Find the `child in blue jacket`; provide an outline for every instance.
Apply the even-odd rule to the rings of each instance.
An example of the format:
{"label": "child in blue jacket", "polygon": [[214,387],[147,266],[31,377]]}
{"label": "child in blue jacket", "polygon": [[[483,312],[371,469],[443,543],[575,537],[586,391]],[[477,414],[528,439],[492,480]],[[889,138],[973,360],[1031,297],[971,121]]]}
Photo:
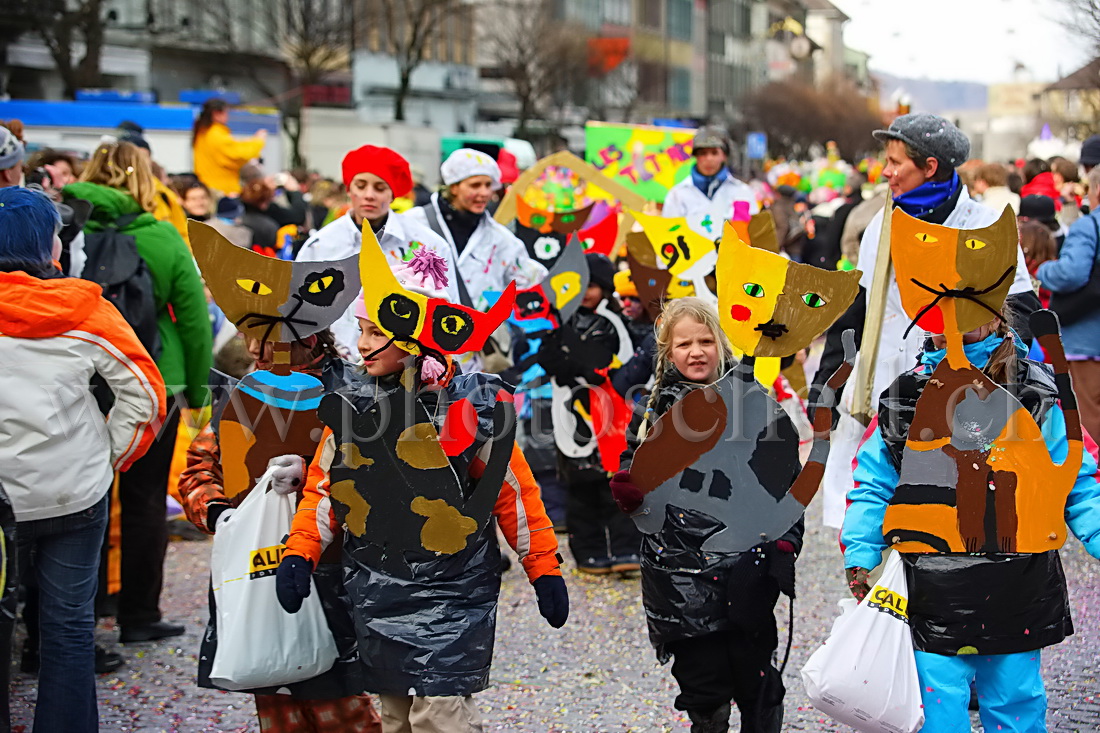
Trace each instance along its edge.
{"label": "child in blue jacket", "polygon": [[[909,611],[925,717],[924,732],[941,733],[971,730],[968,709],[971,681],[976,681],[982,724],[989,731],[1045,731],[1046,698],[1041,675],[1041,648],[1057,643],[1073,632],[1065,579],[1057,551],[1041,553],[929,554],[903,553],[909,587]],[[877,566],[888,543],[882,534],[886,511],[898,485],[900,464],[916,402],[945,354],[943,335],[936,335],[927,346],[916,369],[901,376],[881,398],[877,427],[860,449],[841,536],[850,588],[858,600],[868,592],[867,571]],[[1061,463],[1068,452],[1066,424],[1053,374],[1047,366],[1025,359],[1026,349],[999,320],[963,335],[966,358],[994,381],[1010,389],[1036,420],[1053,462]],[[1093,557],[1100,557],[1100,488],[1094,476],[1098,465],[1087,452],[1065,506],[1065,522]]]}

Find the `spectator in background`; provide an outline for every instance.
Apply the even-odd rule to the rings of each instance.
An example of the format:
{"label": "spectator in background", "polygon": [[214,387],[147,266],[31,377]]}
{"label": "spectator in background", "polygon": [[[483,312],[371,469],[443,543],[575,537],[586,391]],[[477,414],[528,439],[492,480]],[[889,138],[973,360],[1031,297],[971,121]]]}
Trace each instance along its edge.
{"label": "spectator in background", "polygon": [[804,262],[827,269],[835,269],[843,255],[842,246],[842,237],[846,223],[853,210],[863,201],[862,188],[867,178],[859,172],[853,172],[848,177],[842,190],[843,203],[837,207],[827,225],[817,232],[818,245],[814,249],[817,257],[813,260],[804,257]]}
{"label": "spectator in background", "polygon": [[118,141],[132,144],[142,152],[148,161],[153,175],[152,179],[155,190],[155,206],[152,212],[156,220],[170,222],[189,246],[185,212],[178,196],[166,183],[164,169],[153,161],[150,146],[143,134],[143,128],[132,122],[124,121],[120,126],[120,132],[117,137]]}
{"label": "spectator in background", "polygon": [[1065,239],[1067,230],[1059,221],[1056,211],[1056,205],[1054,200],[1046,196],[1038,195],[1030,195],[1024,197],[1021,202],[1018,220],[1022,222],[1031,221],[1039,223],[1048,229],[1055,238],[1056,252],[1060,250]]}
{"label": "spectator in background", "polygon": [[310,218],[313,231],[318,230],[345,213],[347,201],[346,193],[340,183],[331,179],[321,179],[314,182],[309,191]]}
{"label": "spectator in background", "polygon": [[[0,423],[8,427],[0,433],[0,480],[11,501],[17,523],[14,541],[20,576],[38,588],[39,674],[34,731],[93,733],[99,729],[95,682],[94,611],[100,551],[108,521],[108,496],[116,470],[125,478],[153,442],[158,420],[164,416],[164,384],[155,364],[118,311],[101,296],[100,288],[93,283],[64,276],[53,264],[60,252],[58,211],[46,195],[27,189],[9,187],[0,191],[0,331]],[[92,379],[98,375],[116,397],[105,422],[92,401]],[[163,495],[158,520],[164,526]]]}
{"label": "spectator in background", "polygon": [[275,187],[268,178],[261,175],[252,178],[243,184],[239,199],[243,206],[244,211],[240,222],[252,232],[252,244],[267,248],[275,248],[279,225],[269,213],[275,196]]}
{"label": "spectator in background", "polygon": [[1049,197],[1060,203],[1060,191],[1055,187],[1049,164],[1043,160],[1036,157],[1027,161],[1023,168],[1024,184],[1020,192],[1021,197],[1032,195],[1041,195]]}
{"label": "spectator in background", "polygon": [[[0,123],[0,188],[18,186],[23,176],[23,164],[25,157],[25,147],[18,134]],[[22,129],[21,122],[19,127],[20,133]]]}
{"label": "spectator in background", "polygon": [[176,187],[176,191],[181,200],[182,206],[188,218],[203,221],[208,220],[212,214],[213,203],[210,192],[207,186],[196,179],[191,179]]}
{"label": "spectator in background", "polygon": [[240,172],[243,166],[250,161],[259,157],[266,142],[267,131],[261,128],[248,140],[234,139],[227,125],[230,105],[222,99],[212,98],[205,102],[194,124],[192,137],[193,165],[196,174],[209,188],[224,195],[240,194],[241,188]]}
{"label": "spectator in background", "polygon": [[1086,175],[1090,172],[1092,168],[1100,164],[1100,135],[1093,135],[1085,140],[1082,145],[1078,163],[1084,170]]}
{"label": "spectator in background", "polygon": [[693,230],[713,240],[722,236],[722,222],[733,218],[736,203],[742,203],[748,206],[747,213],[756,213],[759,209],[754,192],[748,185],[734,177],[728,167],[731,145],[727,132],[719,127],[707,126],[699,129],[692,142],[693,163],[689,175],[671,188],[665,200],[662,215],[668,217],[685,217]]}
{"label": "spectator in background", "polygon": [[1050,160],[1052,177],[1055,188],[1060,192],[1061,200],[1060,220],[1064,226],[1069,227],[1080,215],[1081,196],[1084,190],[1081,185],[1078,167],[1075,163],[1062,157],[1055,157]]}
{"label": "spectator in background", "polygon": [[123,643],[147,641],[183,634],[184,625],[163,622],[159,605],[168,537],[165,516],[168,477],[181,408],[202,409],[209,399],[207,386],[212,358],[212,335],[203,285],[186,244],[171,224],[154,219],[157,192],[148,157],[130,142],[100,144],[81,174],[81,180],[62,189],[65,195],[90,202],[95,207],[85,229],[86,237],[117,227],[120,232],[134,237],[138,254],[144,261],[152,278],[160,355],[154,355],[170,399],[167,419],[149,451],[119,481],[122,533],[121,589],[118,618]]}
{"label": "spectator in background", "polygon": [[410,166],[414,184],[412,195],[414,207],[419,207],[427,205],[430,201],[432,191],[424,185],[424,173],[422,169],[417,166]]}
{"label": "spectator in background", "polygon": [[1058,255],[1058,251],[1053,234],[1048,227],[1037,221],[1030,221],[1021,217],[1019,223],[1019,236],[1020,246],[1024,254],[1026,264],[1041,303],[1044,308],[1049,307],[1051,293],[1039,283],[1036,277],[1037,268],[1045,262],[1056,259]]}
{"label": "spectator in background", "polygon": [[1097,270],[1098,245],[1100,238],[1100,169],[1093,165],[1088,174],[1090,214],[1079,218],[1070,228],[1057,259],[1040,265],[1036,272],[1037,279],[1052,293],[1051,307],[1059,316],[1066,355],[1079,405],[1082,424],[1092,437],[1100,436],[1100,281]]}
{"label": "spectator in background", "polygon": [[1003,211],[1005,206],[1010,206],[1015,214],[1019,214],[1021,198],[1009,189],[1007,183],[1008,174],[1004,166],[996,163],[984,163],[976,169],[973,189],[984,205],[998,212]]}
{"label": "spectator in background", "polygon": [[70,183],[75,182],[80,172],[80,165],[76,158],[71,154],[54,150],[50,148],[45,148],[36,152],[28,158],[25,168],[29,171],[48,167],[53,187],[59,189]]}

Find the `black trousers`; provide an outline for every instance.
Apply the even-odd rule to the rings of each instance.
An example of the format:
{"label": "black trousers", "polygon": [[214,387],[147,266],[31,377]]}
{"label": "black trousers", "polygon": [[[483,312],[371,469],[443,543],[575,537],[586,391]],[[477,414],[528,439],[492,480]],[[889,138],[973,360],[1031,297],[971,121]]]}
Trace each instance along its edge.
{"label": "black trousers", "polygon": [[583,565],[636,554],[640,552],[641,536],[633,521],[619,510],[612,497],[608,478],[593,472],[577,473],[569,477],[566,513],[566,522],[569,533],[570,549],[576,561]]}
{"label": "black trousers", "polygon": [[119,596],[118,622],[121,627],[154,623],[161,620],[159,601],[163,584],[163,569],[168,540],[166,517],[166,502],[169,474],[179,423],[179,406],[175,398],[169,397],[169,405],[165,421],[157,437],[146,454],[132,465],[128,471],[119,474],[119,490],[121,521],[121,589]]}
{"label": "black trousers", "polygon": [[680,710],[710,713],[734,700],[740,712],[743,733],[778,733],[781,727],[784,689],[779,673],[771,663],[777,644],[777,633],[773,615],[770,626],[749,630],[739,627],[729,630],[669,643],[666,649],[674,655],[672,670],[681,690],[675,701],[675,707]]}

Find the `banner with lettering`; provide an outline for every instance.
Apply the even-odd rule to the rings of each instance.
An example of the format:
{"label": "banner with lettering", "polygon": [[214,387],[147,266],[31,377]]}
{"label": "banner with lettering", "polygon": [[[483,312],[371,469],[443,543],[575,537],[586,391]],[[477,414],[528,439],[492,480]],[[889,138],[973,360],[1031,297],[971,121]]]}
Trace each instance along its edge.
{"label": "banner with lettering", "polygon": [[691,143],[695,131],[690,129],[600,122],[588,122],[585,127],[585,159],[607,176],[650,200],[663,203],[669,189],[690,173]]}

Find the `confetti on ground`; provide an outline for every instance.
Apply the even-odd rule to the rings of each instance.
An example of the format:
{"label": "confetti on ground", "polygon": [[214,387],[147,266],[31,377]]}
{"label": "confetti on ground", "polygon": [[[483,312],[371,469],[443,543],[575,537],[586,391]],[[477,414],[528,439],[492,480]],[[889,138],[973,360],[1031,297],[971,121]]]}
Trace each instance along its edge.
{"label": "confetti on ground", "polygon": [[[498,616],[498,634],[490,689],[478,695],[486,730],[519,733],[651,733],[690,730],[686,716],[672,707],[677,689],[667,666],[659,666],[646,636],[638,579],[586,576],[567,569],[572,609],[567,627],[554,631],[538,614],[534,591],[516,566],[505,575]],[[207,568],[210,546],[207,542],[176,543],[169,548],[163,606],[169,619],[187,623],[187,635],[149,644],[121,647],[128,666],[98,679],[101,729],[114,732],[223,733],[256,733],[255,712],[250,696],[199,689],[194,682],[197,649],[207,614]],[[1100,730],[1100,565],[1086,555],[1080,544],[1071,538],[1062,554],[1071,593],[1077,635],[1043,654],[1049,704],[1048,727],[1055,733]],[[787,687],[785,731],[846,731],[813,709],[803,691],[798,670],[828,634],[845,590],[835,530],[820,527],[820,501],[810,508],[805,550],[798,563],[798,594],[791,659],[783,679]],[[21,629],[15,647],[12,693],[12,730],[30,730],[36,679],[17,672]],[[108,618],[96,632],[100,642],[115,647],[117,632]],[[777,608],[782,648],[787,631],[787,606],[784,598]]]}

